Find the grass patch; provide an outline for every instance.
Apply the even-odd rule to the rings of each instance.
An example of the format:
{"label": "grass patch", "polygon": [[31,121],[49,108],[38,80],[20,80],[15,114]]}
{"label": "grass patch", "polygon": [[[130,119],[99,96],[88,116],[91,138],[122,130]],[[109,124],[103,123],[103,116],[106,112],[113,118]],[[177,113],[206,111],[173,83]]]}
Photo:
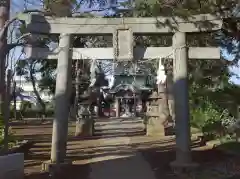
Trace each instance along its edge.
{"label": "grass patch", "polygon": [[192,127],[190,128],[191,134],[201,133],[201,130],[197,128]]}
{"label": "grass patch", "polygon": [[[14,134],[11,129],[12,128],[9,128],[9,132],[7,133],[9,133],[8,140],[8,148],[10,149],[14,147],[18,142],[14,136]],[[2,129],[0,129],[0,150],[3,148],[4,142],[3,136],[4,130]]]}

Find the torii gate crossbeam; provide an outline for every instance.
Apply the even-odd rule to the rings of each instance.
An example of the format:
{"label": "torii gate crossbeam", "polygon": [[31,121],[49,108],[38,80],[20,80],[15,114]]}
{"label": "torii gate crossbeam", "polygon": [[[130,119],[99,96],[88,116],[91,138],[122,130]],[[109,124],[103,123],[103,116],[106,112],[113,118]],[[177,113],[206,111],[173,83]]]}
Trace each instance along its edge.
{"label": "torii gate crossbeam", "polygon": [[[71,34],[111,34],[115,31],[117,26],[126,25],[131,29],[133,33],[168,33],[176,31],[188,33],[193,32],[216,30],[220,29],[222,25],[222,20],[215,16],[209,14],[205,14],[193,16],[186,20],[181,18],[163,17],[155,17],[133,18],[130,17],[126,18],[67,18],[65,17],[59,18],[42,16],[34,14],[22,14],[19,18],[25,21],[28,29],[31,32],[45,34],[53,33],[56,34],[66,33]],[[172,26],[162,25],[160,24],[165,24],[166,20],[173,25]],[[175,26],[178,30],[173,30]]]}
{"label": "torii gate crossbeam", "polygon": [[[87,60],[94,59],[103,60],[110,59],[114,59],[114,57],[113,48],[73,48],[72,51],[72,58],[73,60],[82,59]],[[172,51],[173,53],[174,48],[170,47],[153,47],[143,48],[139,47],[134,50],[134,58],[137,59],[155,59],[164,57],[173,58]],[[219,59],[220,57],[220,48],[216,47],[189,47],[188,50],[188,58],[193,59]],[[60,51],[60,49],[58,48],[52,51],[49,51],[49,49],[43,48],[33,48],[30,46],[26,46],[25,48],[26,58],[43,59],[55,60],[58,59],[58,55]]]}

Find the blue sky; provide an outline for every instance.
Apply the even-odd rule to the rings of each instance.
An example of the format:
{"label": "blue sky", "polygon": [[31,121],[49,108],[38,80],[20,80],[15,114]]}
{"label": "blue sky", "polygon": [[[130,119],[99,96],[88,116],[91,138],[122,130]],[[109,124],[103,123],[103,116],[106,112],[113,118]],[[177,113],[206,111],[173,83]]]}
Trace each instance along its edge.
{"label": "blue sky", "polygon": [[[27,4],[23,3],[26,2],[23,0],[11,0],[11,15],[13,15],[17,13],[17,12],[21,12],[24,8],[25,7],[33,9],[39,8],[40,2],[39,0],[30,0],[26,1],[28,2]],[[232,55],[227,53],[227,51],[223,49],[222,52],[223,57],[224,57],[229,60],[233,59],[235,57]],[[13,53],[13,58],[17,59],[21,53],[21,48],[16,48],[14,54]],[[240,74],[240,67],[235,67],[231,68],[231,71],[236,74]],[[240,79],[238,79],[234,76],[230,79],[233,83],[238,84],[240,84]],[[89,9],[83,8],[84,12],[85,11]],[[240,66],[240,63],[239,64]]]}

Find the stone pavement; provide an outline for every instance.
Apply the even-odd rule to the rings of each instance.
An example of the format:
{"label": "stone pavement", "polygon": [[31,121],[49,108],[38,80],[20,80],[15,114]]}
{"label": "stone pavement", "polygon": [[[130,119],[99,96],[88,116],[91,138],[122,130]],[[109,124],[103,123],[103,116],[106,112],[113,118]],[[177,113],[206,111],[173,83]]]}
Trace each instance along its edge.
{"label": "stone pavement", "polygon": [[111,162],[107,164],[92,164],[91,168],[90,179],[110,179],[114,177],[116,179],[156,179],[152,170],[147,161],[145,161],[141,154],[137,154],[136,157],[119,161],[118,160]]}
{"label": "stone pavement", "polygon": [[[107,160],[111,157],[111,162],[92,163],[90,164],[91,172],[89,178],[92,179],[109,179],[113,178],[118,179],[156,179],[150,165],[144,158],[141,153],[138,152],[129,146],[133,142],[131,137],[127,136],[133,132],[139,131],[143,130],[143,125],[141,120],[133,121],[135,120],[126,119],[128,120],[115,120],[111,122],[103,123],[97,123],[96,128],[99,134],[104,133],[105,135],[109,133],[113,134],[117,134],[126,135],[126,136],[118,138],[112,138],[110,142],[108,138],[104,139],[104,135],[102,136],[103,140],[101,140],[101,145],[109,145],[109,143],[116,144],[116,151],[119,151],[118,146],[121,145],[121,148],[127,148],[128,152],[131,151],[129,154],[121,155],[121,151],[117,152],[113,156],[108,156]],[[119,157],[123,159],[113,160]],[[107,153],[107,147],[106,150]]]}

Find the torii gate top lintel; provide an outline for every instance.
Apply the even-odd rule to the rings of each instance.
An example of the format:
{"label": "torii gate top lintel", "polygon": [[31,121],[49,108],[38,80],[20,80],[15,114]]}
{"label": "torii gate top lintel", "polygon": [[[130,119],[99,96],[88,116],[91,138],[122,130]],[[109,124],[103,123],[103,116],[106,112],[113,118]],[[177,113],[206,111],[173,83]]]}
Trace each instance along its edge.
{"label": "torii gate top lintel", "polygon": [[[189,32],[210,31],[217,30],[221,29],[222,25],[222,20],[215,16],[208,14],[203,14],[190,17],[187,21],[179,17],[147,17],[133,18],[135,17],[127,18],[87,18],[65,17],[56,17],[44,16],[40,14],[22,14],[18,17],[22,20],[26,22],[28,31],[35,33],[54,33],[58,34],[62,33],[77,34],[111,34],[115,32],[116,27],[124,24],[131,29],[133,33],[166,33],[178,31],[181,32]],[[172,24],[171,26],[165,25],[166,21]]]}
{"label": "torii gate top lintel", "polygon": [[[142,33],[142,34],[153,33],[159,33],[161,34],[181,32],[188,33],[196,32],[213,31],[221,29],[222,25],[222,20],[209,14],[203,14],[190,17],[187,21],[181,18],[163,17],[117,18],[86,18],[64,17],[56,17],[44,16],[40,14],[20,14],[19,19],[26,22],[27,31],[34,34],[84,34],[82,35],[91,34],[113,34],[113,48],[85,48],[73,49],[72,59],[84,58],[91,59],[95,58],[100,59],[114,59],[118,61],[132,60],[134,58],[138,59],[145,58],[145,59],[152,58],[159,58],[163,56],[168,56],[172,52],[172,47],[150,47],[146,49],[133,49],[133,34]],[[220,52],[219,48],[195,48],[189,47],[189,58],[202,59],[220,59]],[[30,47],[31,48],[26,47],[25,50],[30,57],[35,58],[41,58],[56,59],[58,55],[58,52],[49,52],[45,49],[38,49]],[[161,25],[168,19],[178,30],[178,31],[172,27]]]}

